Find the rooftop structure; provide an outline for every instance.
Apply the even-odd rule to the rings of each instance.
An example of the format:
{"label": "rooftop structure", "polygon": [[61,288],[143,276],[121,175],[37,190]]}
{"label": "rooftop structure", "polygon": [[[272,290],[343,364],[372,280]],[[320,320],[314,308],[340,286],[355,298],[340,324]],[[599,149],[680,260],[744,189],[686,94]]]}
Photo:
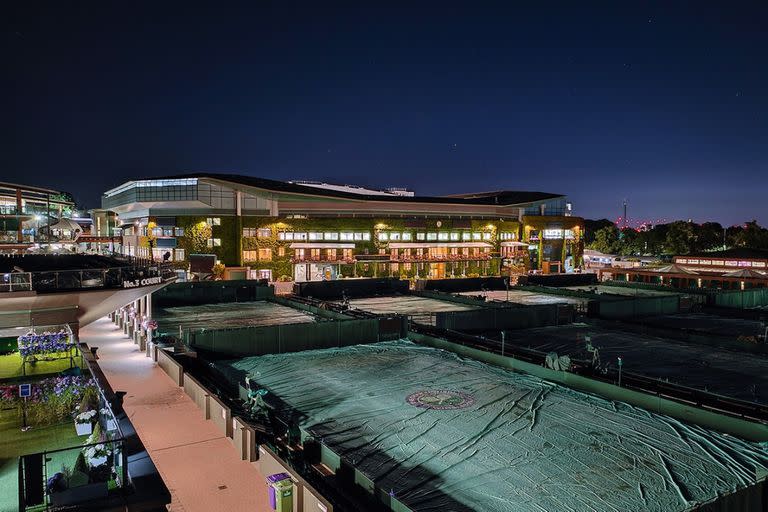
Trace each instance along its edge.
{"label": "rooftop structure", "polygon": [[580,265],[582,220],[572,216],[564,195],[541,192],[502,191],[456,196],[417,196],[398,190],[377,191],[359,187],[300,182],[284,182],[241,175],[200,173],[130,181],[103,193],[102,208],[118,213],[122,223],[124,253],[186,261],[191,253],[214,253],[224,265],[252,267],[260,278],[305,281],[336,279],[340,277],[429,276],[437,278],[473,275],[499,275],[503,269],[538,269],[548,272],[571,271]]}

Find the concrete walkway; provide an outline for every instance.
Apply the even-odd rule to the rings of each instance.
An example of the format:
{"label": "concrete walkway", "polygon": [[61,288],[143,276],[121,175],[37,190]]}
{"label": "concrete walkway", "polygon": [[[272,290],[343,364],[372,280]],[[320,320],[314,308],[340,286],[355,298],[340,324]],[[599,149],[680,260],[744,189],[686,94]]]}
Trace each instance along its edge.
{"label": "concrete walkway", "polygon": [[99,364],[114,390],[126,391],[124,407],[141,439],[171,492],[173,499],[170,510],[176,512],[210,512],[269,511],[265,479],[252,464],[240,460],[231,442],[221,434],[211,421],[207,421],[189,397],[149,358],[107,318],[103,318],[80,330],[80,340],[93,347],[98,347]]}

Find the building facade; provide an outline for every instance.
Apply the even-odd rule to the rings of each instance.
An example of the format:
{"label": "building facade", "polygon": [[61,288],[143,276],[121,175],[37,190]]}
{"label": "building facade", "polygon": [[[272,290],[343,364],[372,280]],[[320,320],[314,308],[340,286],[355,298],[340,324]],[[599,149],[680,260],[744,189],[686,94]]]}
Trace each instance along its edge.
{"label": "building facade", "polygon": [[[49,230],[48,227],[54,227],[63,219],[71,217],[75,206],[73,201],[69,194],[59,191],[38,187],[0,182],[0,250],[8,250],[23,249],[40,242],[57,241],[63,236],[62,229]],[[67,233],[68,238],[72,233]]]}
{"label": "building facade", "polygon": [[249,266],[262,278],[300,281],[383,276],[438,278],[489,275],[533,269],[548,272],[571,271],[581,265],[583,220],[570,215],[570,207],[563,195],[534,192],[497,192],[439,197],[421,197],[397,191],[374,191],[349,187],[298,184],[235,175],[199,174],[131,181],[103,193],[102,208],[118,213],[122,228],[122,249],[125,254],[182,261],[195,253],[215,254],[226,266]]}

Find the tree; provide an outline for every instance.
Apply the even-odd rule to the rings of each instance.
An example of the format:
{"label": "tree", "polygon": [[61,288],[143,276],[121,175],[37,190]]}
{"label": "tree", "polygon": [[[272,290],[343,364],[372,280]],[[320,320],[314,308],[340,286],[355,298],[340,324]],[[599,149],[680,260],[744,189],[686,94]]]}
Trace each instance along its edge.
{"label": "tree", "polygon": [[735,245],[739,247],[743,247],[755,249],[768,249],[768,230],[759,226],[755,220],[746,223],[739,233],[736,234],[734,241]]}
{"label": "tree", "polygon": [[684,221],[676,221],[669,224],[664,245],[665,252],[669,254],[689,254],[695,247],[696,241],[693,223]]}
{"label": "tree", "polygon": [[615,225],[611,224],[598,230],[595,234],[594,241],[589,246],[589,248],[606,254],[612,254],[620,249],[620,231]]}

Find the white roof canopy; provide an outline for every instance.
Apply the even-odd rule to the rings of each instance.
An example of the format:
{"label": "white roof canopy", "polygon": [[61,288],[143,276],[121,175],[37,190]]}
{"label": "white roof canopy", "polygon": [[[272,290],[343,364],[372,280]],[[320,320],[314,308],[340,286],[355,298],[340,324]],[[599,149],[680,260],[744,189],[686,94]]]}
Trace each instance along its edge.
{"label": "white roof canopy", "polygon": [[502,247],[526,247],[530,244],[527,243],[515,241],[504,241],[499,245]]}

